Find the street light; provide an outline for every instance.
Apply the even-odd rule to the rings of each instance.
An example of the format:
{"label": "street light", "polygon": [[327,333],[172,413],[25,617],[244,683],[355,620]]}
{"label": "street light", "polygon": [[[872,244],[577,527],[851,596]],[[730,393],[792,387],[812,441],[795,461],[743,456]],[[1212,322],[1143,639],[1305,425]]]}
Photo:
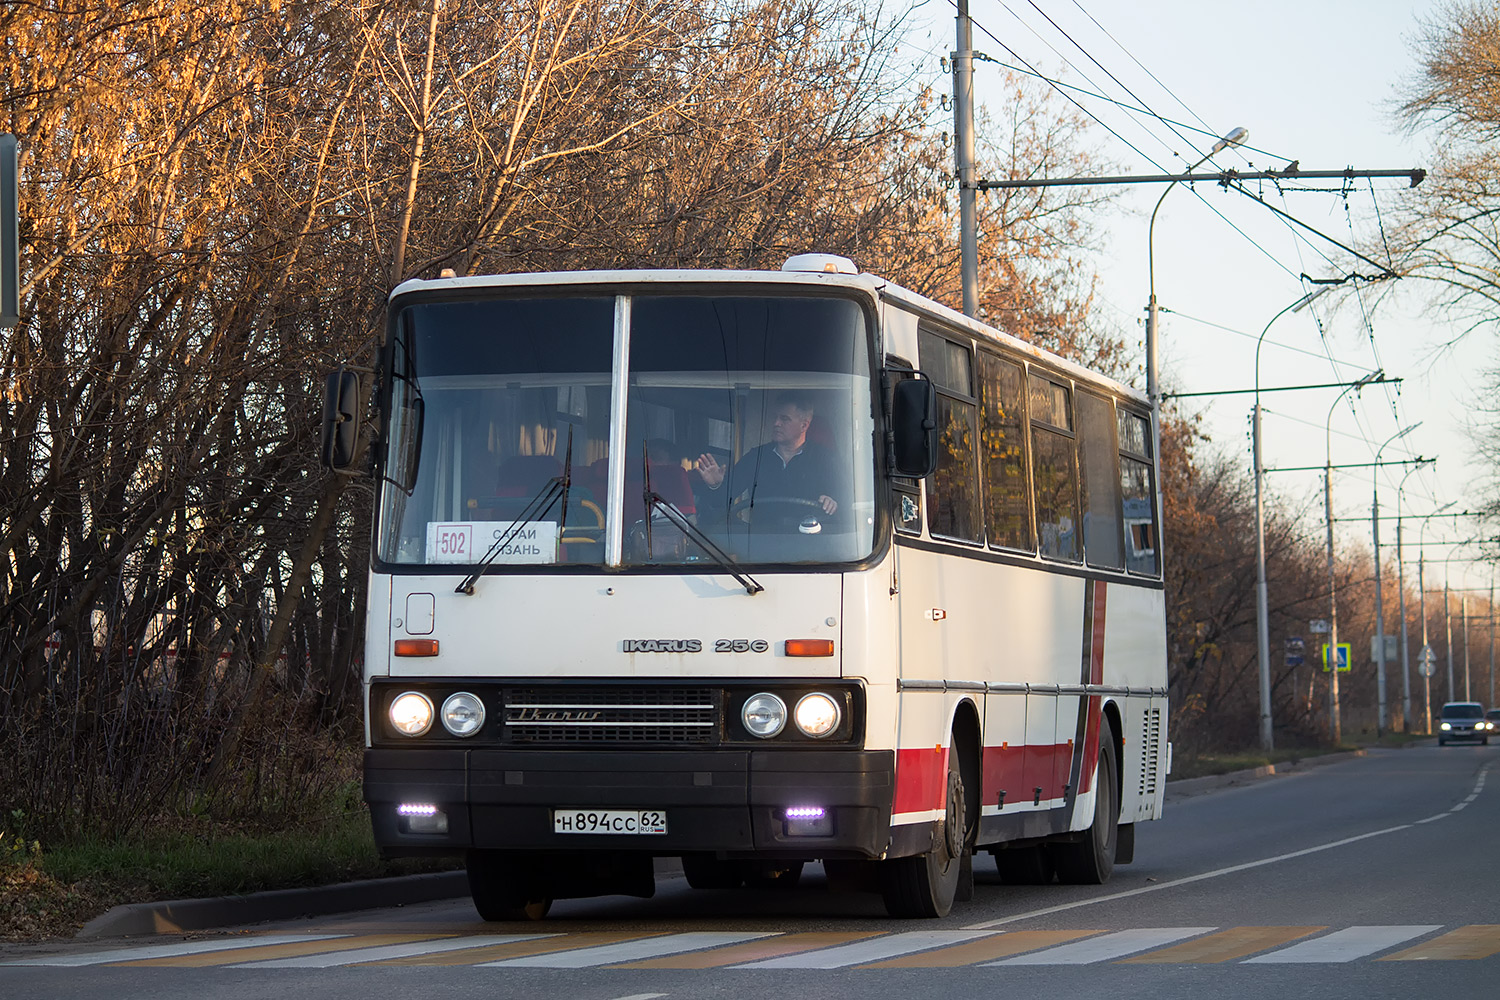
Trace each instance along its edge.
{"label": "street light", "polygon": [[1410,732],[1412,719],[1411,710],[1411,687],[1409,657],[1408,616],[1405,604],[1404,575],[1404,562],[1402,554],[1402,516],[1404,508],[1404,488],[1406,480],[1412,474],[1433,460],[1420,462],[1407,471],[1398,487],[1398,507],[1396,537],[1396,550],[1398,566],[1398,584],[1401,627],[1401,663],[1403,686],[1403,732]]}
{"label": "street light", "polygon": [[[1422,620],[1423,664],[1429,663],[1430,648],[1428,642],[1428,623],[1425,611],[1425,529],[1430,522],[1431,515],[1423,520],[1419,536],[1419,614]],[[1424,730],[1427,735],[1431,735],[1430,687],[1430,675],[1424,671],[1423,677],[1424,699]],[[1456,501],[1451,501],[1433,511],[1433,516],[1455,505]]]}
{"label": "street light", "polygon": [[1372,482],[1372,526],[1375,568],[1375,594],[1377,662],[1377,684],[1378,702],[1377,737],[1384,732],[1387,719],[1387,685],[1382,594],[1382,580],[1379,534],[1378,484],[1381,452],[1391,443],[1415,430],[1422,422],[1418,421],[1397,432],[1376,450]]}
{"label": "street light", "polygon": [[1337,406],[1350,391],[1359,389],[1382,376],[1384,371],[1378,370],[1364,376],[1341,391],[1330,408],[1325,425],[1326,462],[1325,469],[1325,509],[1327,524],[1327,558],[1329,582],[1330,618],[1329,653],[1327,663],[1330,675],[1329,701],[1330,735],[1335,745],[1341,744],[1341,726],[1338,679],[1338,648],[1336,582],[1334,559],[1333,518],[1331,499],[1331,418]]}
{"label": "street light", "polygon": [[1252,413],[1252,441],[1256,523],[1258,660],[1260,696],[1260,735],[1262,748],[1269,752],[1274,746],[1270,669],[1268,607],[1266,574],[1262,483],[1264,470],[1262,458],[1259,363],[1262,343],[1271,326],[1284,315],[1297,312],[1335,286],[1325,285],[1301,297],[1273,316],[1257,339],[1255,362],[1255,401]]}
{"label": "street light", "polygon": [[[1152,417],[1153,455],[1160,461],[1160,397],[1158,373],[1157,340],[1158,312],[1154,283],[1154,225],[1160,208],[1165,198],[1178,183],[1175,179],[1165,189],[1153,210],[1148,227],[1148,273],[1149,295],[1145,345],[1147,369],[1147,394]],[[1248,128],[1237,127],[1216,141],[1209,152],[1190,166],[1185,173],[1189,174],[1224,149],[1239,145],[1248,139]],[[1155,509],[1160,512],[1162,506],[1161,483],[1158,475],[1155,485]]]}

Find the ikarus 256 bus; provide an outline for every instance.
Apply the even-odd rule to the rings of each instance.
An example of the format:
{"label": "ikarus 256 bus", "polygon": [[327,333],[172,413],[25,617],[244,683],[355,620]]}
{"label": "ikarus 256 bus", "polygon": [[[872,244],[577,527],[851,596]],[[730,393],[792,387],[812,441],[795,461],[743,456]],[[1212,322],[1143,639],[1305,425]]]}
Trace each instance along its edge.
{"label": "ikarus 256 bus", "polygon": [[[677,856],[695,887],[790,883],[817,860],[833,885],[878,891],[893,916],[942,916],[971,891],[973,855],[988,851],[1005,882],[1100,883],[1132,855],[1136,823],[1160,817],[1167,768],[1165,636],[1152,412],[1142,394],[855,268],[846,258],[806,253],[776,271],[609,271],[408,280],[393,291],[375,394],[377,425],[368,468],[377,484],[365,660],[365,795],[384,854],[463,856],[475,905],[486,920],[539,918],[555,898],[654,892],[653,859]],[[352,473],[362,415],[359,377],[347,369],[329,377],[323,461]]]}

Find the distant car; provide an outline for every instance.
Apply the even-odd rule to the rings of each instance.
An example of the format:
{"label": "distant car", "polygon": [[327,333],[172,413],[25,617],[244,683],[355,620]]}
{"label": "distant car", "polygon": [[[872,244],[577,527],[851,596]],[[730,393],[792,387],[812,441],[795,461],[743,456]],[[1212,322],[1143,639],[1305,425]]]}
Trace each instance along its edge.
{"label": "distant car", "polygon": [[1439,746],[1455,741],[1476,741],[1487,746],[1490,733],[1495,731],[1496,723],[1488,720],[1483,706],[1476,702],[1449,702],[1442,707],[1439,724]]}
{"label": "distant car", "polygon": [[1499,735],[1496,731],[1498,726],[1500,726],[1500,709],[1489,709],[1485,715],[1485,721],[1489,724],[1488,733]]}

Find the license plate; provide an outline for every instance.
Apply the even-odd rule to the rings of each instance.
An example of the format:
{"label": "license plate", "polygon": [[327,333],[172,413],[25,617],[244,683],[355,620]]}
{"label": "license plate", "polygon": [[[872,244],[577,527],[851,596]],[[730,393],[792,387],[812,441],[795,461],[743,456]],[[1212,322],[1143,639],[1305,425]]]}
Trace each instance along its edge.
{"label": "license plate", "polygon": [[666,814],[661,810],[557,810],[553,812],[554,834],[666,835],[667,831]]}

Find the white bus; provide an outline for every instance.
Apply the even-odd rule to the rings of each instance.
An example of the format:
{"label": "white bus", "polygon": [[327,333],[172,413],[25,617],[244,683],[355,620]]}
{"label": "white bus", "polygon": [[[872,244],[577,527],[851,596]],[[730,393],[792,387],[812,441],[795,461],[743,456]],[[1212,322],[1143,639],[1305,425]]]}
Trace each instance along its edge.
{"label": "white bus", "polygon": [[[796,882],[805,861],[822,861],[832,885],[880,891],[892,916],[943,916],[972,890],[972,855],[988,850],[1005,882],[1101,883],[1133,853],[1135,823],[1159,817],[1168,762],[1164,605],[1150,408],[1141,394],[826,255],[807,254],[774,272],[669,270],[531,274],[406,281],[391,293],[371,471],[379,485],[367,606],[365,791],[379,848],[387,855],[463,855],[476,907],[485,919],[539,918],[555,898],[653,892],[653,858],[678,857],[697,888]],[[323,461],[352,473],[360,415],[358,377],[346,370],[330,377]]]}

